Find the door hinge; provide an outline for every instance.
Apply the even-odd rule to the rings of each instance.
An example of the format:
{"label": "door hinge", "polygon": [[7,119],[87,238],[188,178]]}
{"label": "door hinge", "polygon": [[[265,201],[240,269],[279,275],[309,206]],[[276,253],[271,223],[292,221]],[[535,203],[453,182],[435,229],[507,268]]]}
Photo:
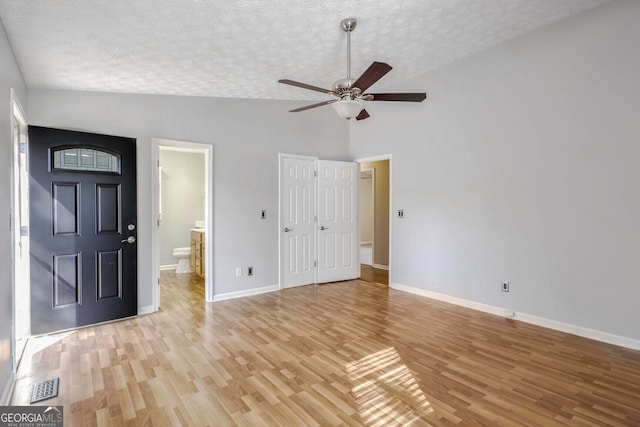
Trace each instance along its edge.
{"label": "door hinge", "polygon": [[157,166],[160,167],[160,162],[161,161],[157,160]]}
{"label": "door hinge", "polygon": [[317,261],[314,261],[314,267],[317,267]]}
{"label": "door hinge", "polygon": [[29,227],[27,226],[21,226],[20,229],[20,235],[21,237],[25,237],[29,236]]}
{"label": "door hinge", "polygon": [[317,215],[314,215],[314,223],[317,223]]}
{"label": "door hinge", "polygon": [[20,143],[19,146],[19,152],[23,154],[26,154],[28,151],[28,144],[26,143]]}
{"label": "door hinge", "polygon": [[314,177],[317,177],[318,176],[317,171],[318,170],[314,170]]}

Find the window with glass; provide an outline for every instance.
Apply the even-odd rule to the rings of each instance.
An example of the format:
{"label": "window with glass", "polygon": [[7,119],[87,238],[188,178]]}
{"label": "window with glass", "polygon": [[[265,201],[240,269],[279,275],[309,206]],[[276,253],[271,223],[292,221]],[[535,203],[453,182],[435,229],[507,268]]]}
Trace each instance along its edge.
{"label": "window with glass", "polygon": [[53,168],[57,169],[111,173],[120,173],[120,157],[117,155],[91,148],[79,147],[75,148],[67,148],[57,149],[53,151]]}

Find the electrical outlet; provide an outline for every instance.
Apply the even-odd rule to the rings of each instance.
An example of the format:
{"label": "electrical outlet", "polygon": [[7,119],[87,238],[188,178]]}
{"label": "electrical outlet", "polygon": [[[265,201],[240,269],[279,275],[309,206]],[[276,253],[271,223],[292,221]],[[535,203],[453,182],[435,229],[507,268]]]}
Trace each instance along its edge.
{"label": "electrical outlet", "polygon": [[403,218],[405,217],[404,213],[404,209],[398,209],[397,214],[398,218]]}
{"label": "electrical outlet", "polygon": [[266,219],[266,210],[261,210],[261,219]]}
{"label": "electrical outlet", "polygon": [[251,266],[247,268],[247,274],[248,276],[252,276],[253,274],[253,267]]}
{"label": "electrical outlet", "polygon": [[504,292],[509,292],[510,283],[507,281],[503,281],[502,284],[501,290]]}
{"label": "electrical outlet", "polygon": [[242,268],[240,267],[236,267],[235,272],[236,277],[238,277],[242,276]]}

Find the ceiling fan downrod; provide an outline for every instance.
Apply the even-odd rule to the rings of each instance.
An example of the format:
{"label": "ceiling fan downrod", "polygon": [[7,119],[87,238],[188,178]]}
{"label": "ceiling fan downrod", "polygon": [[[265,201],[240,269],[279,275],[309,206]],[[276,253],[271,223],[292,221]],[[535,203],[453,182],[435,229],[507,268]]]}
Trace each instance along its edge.
{"label": "ceiling fan downrod", "polygon": [[346,18],[341,21],[341,27],[347,34],[347,79],[351,81],[351,33],[355,28],[358,21],[354,18]]}
{"label": "ceiling fan downrod", "polygon": [[335,81],[332,87],[335,94],[344,100],[353,100],[357,94],[353,93],[352,86],[355,80],[351,76],[351,32],[356,28],[357,20],[354,18],[347,18],[342,20],[340,24],[341,28],[347,35],[347,74],[346,78],[339,79]]}

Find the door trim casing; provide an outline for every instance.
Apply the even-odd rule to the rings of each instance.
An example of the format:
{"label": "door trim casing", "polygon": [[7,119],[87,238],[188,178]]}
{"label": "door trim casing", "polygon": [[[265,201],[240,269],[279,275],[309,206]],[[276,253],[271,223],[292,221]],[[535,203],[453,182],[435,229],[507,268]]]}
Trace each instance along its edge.
{"label": "door trim casing", "polygon": [[205,143],[191,142],[158,138],[152,138],[151,155],[151,185],[152,207],[151,232],[152,280],[153,286],[151,307],[146,307],[138,314],[144,314],[157,311],[160,305],[159,281],[160,275],[159,230],[158,224],[159,216],[159,172],[158,167],[160,147],[170,147],[191,149],[203,152],[205,157],[205,239],[206,243],[205,248],[205,301],[210,302],[214,301],[215,294],[213,260],[214,253],[213,226],[213,145]]}
{"label": "door trim casing", "polygon": [[353,161],[359,164],[388,160],[389,164],[389,236],[388,261],[389,281],[391,284],[393,261],[393,186],[393,170],[392,153],[384,154],[375,156],[359,158],[354,160]]}
{"label": "door trim casing", "polygon": [[[20,232],[15,225],[17,220],[15,217],[16,203],[21,203],[20,197],[26,197],[28,201],[28,196],[16,194],[15,187],[16,174],[20,174],[20,169],[16,169],[15,158],[14,129],[21,124],[26,127],[28,122],[25,111],[20,102],[14,88],[10,88],[10,120],[9,141],[11,141],[10,156],[10,201],[11,228],[10,233],[11,237],[10,254],[10,273],[11,295],[11,336],[10,347],[11,373],[4,390],[0,390],[0,405],[8,405],[12,393],[15,385],[19,356],[17,353],[16,330],[16,318],[17,312],[15,304],[16,302],[16,261],[15,257],[17,236]],[[30,334],[30,317],[28,323],[27,334]],[[27,270],[25,273],[27,279],[29,279],[29,273]],[[15,123],[17,117],[21,123]],[[27,263],[29,263],[29,257],[27,257]]]}

